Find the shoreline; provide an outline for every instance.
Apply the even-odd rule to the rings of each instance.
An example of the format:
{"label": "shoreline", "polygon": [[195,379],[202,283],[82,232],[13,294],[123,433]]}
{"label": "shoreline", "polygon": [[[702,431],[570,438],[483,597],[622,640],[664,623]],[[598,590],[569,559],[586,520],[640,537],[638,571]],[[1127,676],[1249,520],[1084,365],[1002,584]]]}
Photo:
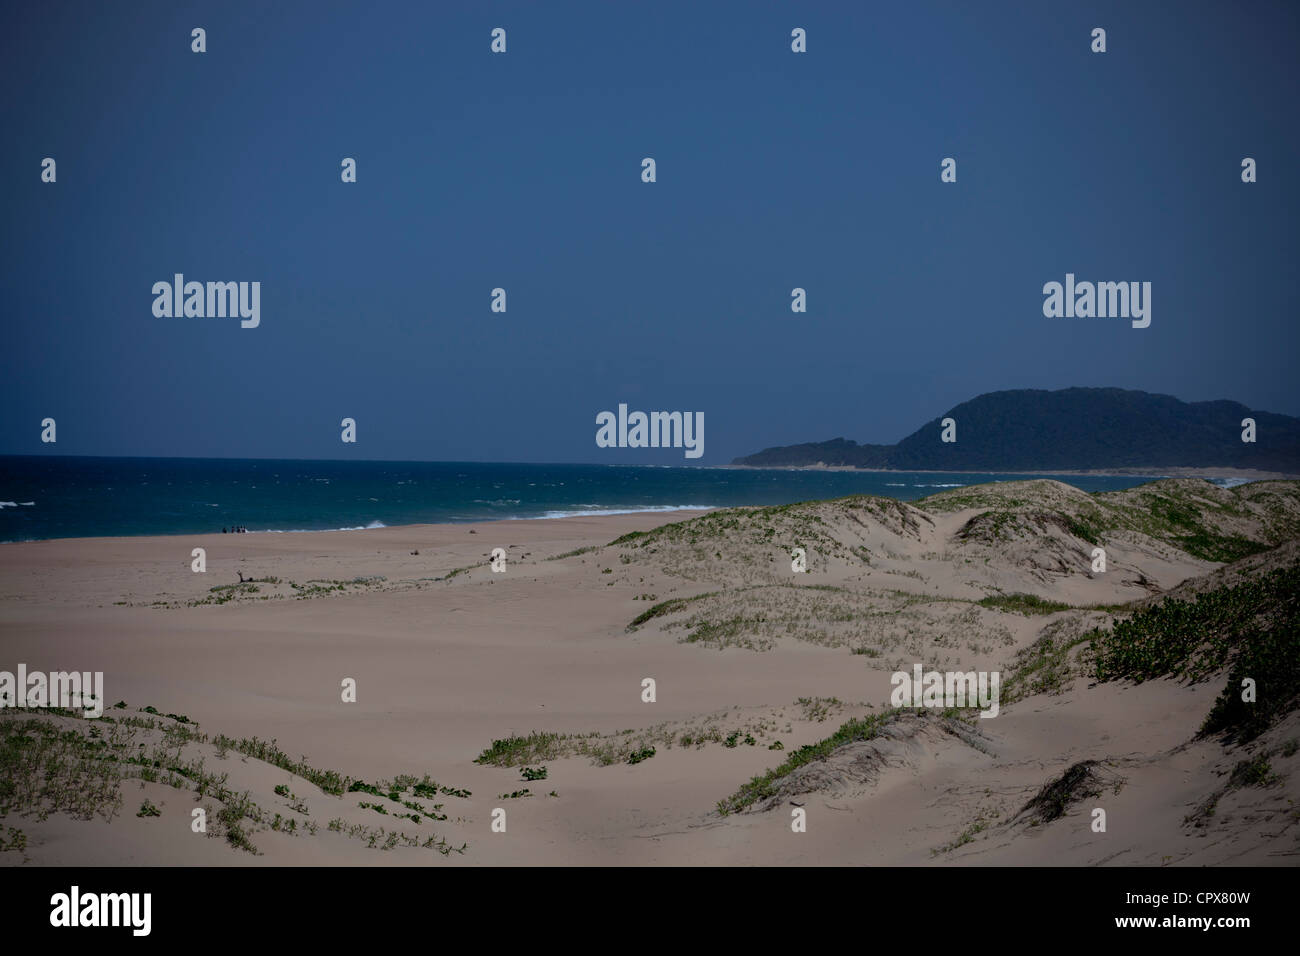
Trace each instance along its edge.
{"label": "shoreline", "polygon": [[[1119,472],[1099,470],[1077,470],[1018,472],[909,471],[822,465],[776,467],[766,466],[725,465],[700,467],[723,470],[854,472],[875,474],[940,475],[981,475],[1006,474],[1014,479],[1062,476],[1130,478],[1149,478],[1153,481],[1165,478],[1194,478],[1234,480],[1238,485],[1259,481],[1300,480],[1300,476],[1244,469],[1220,469],[1186,468],[1145,471]],[[258,537],[291,535],[351,534],[362,531],[376,532],[428,528],[474,528],[520,522],[550,523],[603,518],[634,518],[669,515],[676,516],[663,523],[691,518],[710,511],[728,508],[760,507],[756,505],[718,505],[714,506],[654,506],[638,509],[611,509],[588,513],[567,512],[526,517],[511,516],[460,521],[383,524],[378,527],[362,526],[319,529],[262,529],[242,533]],[[0,541],[0,546],[11,546],[44,542],[97,541],[112,540],[131,541],[150,538],[214,537],[222,541],[234,534],[217,531],[188,531],[163,533],[153,532],[125,535],[84,535],[6,540]],[[997,482],[973,482],[969,488]],[[923,495],[915,499],[894,498],[907,501],[920,500],[930,495]]]}
{"label": "shoreline", "polygon": [[713,508],[682,508],[670,512],[661,510],[627,511],[582,515],[568,515],[553,517],[505,518],[457,522],[426,522],[369,527],[310,530],[305,529],[285,531],[254,531],[236,534],[213,531],[169,533],[150,533],[134,535],[75,536],[0,542],[0,546],[35,545],[44,544],[71,545],[91,543],[137,543],[153,541],[173,541],[177,539],[215,539],[221,542],[236,540],[249,545],[259,542],[296,541],[307,536],[313,541],[324,535],[347,535],[349,540],[359,532],[366,532],[377,538],[392,537],[384,532],[393,532],[404,538],[421,533],[441,538],[456,530],[468,534],[481,534],[510,525],[533,525],[558,531],[571,534],[575,524],[594,521],[609,524],[629,521],[631,530],[640,530],[641,520],[672,514],[675,520],[687,520],[717,509]]}

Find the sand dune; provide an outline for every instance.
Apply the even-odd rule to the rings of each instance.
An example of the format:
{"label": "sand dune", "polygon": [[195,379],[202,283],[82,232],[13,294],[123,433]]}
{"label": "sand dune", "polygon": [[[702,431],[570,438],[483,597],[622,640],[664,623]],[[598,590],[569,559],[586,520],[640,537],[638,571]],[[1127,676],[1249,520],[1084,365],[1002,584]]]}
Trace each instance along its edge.
{"label": "sand dune", "polygon": [[[912,504],[870,497],[693,514],[631,515],[297,534],[60,540],[0,546],[0,669],[104,671],[108,721],[36,711],[0,713],[9,748],[0,836],[3,864],[528,864],[1293,864],[1300,849],[1295,800],[1297,715],[1289,708],[1251,739],[1196,735],[1228,679],[1228,663],[1196,678],[1095,681],[1086,635],[1159,600],[1261,579],[1270,569],[1298,566],[1300,484],[1269,480],[1226,490],[1195,479],[1174,479],[1096,496],[1047,480],[960,488]],[[942,671],[1000,671],[1007,681],[999,716],[890,710],[891,673],[917,664]],[[789,773],[762,775],[839,730],[842,736]],[[807,812],[807,832],[791,832],[792,808]],[[207,833],[191,832],[193,809],[206,809]],[[191,571],[194,547],[206,548],[207,572]],[[808,573],[791,571],[793,549],[805,550]],[[488,565],[496,547],[507,552],[504,574]],[[1107,571],[1092,571],[1095,547],[1106,548]],[[340,699],[344,678],[356,680],[356,702]],[[1090,828],[1096,807],[1106,809],[1106,832]],[[506,832],[492,832],[494,809],[506,810]],[[732,799],[756,776],[754,802]],[[656,701],[642,701],[643,679],[655,680]],[[51,767],[58,787],[36,780]]]}

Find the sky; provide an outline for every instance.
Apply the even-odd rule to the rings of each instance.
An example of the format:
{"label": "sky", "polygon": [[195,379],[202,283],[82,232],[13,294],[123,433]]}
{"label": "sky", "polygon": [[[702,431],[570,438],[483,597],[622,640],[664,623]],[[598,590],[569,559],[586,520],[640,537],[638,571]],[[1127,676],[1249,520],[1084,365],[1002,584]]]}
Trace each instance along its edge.
{"label": "sky", "polygon": [[[1296,361],[1297,179],[1299,3],[639,2],[11,2],[0,10],[2,230],[0,234],[0,454],[34,454],[716,464],[775,445],[842,437],[886,444],[982,392],[1016,388],[1123,387],[1300,416]],[[597,448],[596,415],[622,403],[632,410],[703,412],[706,452],[688,463],[680,450]],[[260,326],[243,329],[236,318],[155,317],[153,285],[180,272],[189,280],[261,282]],[[1077,280],[1151,282],[1151,323],[1043,316],[1044,283]],[[57,445],[40,442],[43,418],[57,420]],[[1242,158],[1256,159],[1258,182],[1241,182]],[[957,182],[941,183],[941,160],[956,159]],[[791,312],[793,288],[806,289],[807,313]],[[356,420],[356,443],[340,441],[342,418]],[[340,181],[343,158],[356,159],[357,182]],[[792,29],[806,30],[807,53],[791,52]],[[206,53],[191,52],[193,27],[206,30]],[[1106,53],[1091,52],[1093,28],[1106,29]],[[506,312],[491,312],[492,289],[506,289]],[[43,158],[56,159],[56,182],[41,182]],[[655,159],[657,182],[642,182],[643,158]],[[506,53],[490,51],[496,27],[506,30]]]}

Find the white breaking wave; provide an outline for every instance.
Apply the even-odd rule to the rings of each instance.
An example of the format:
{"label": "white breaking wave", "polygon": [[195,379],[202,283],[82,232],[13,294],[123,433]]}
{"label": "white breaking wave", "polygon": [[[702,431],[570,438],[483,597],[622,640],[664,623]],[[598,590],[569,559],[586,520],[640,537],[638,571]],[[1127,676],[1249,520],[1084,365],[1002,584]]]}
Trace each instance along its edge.
{"label": "white breaking wave", "polygon": [[260,531],[250,531],[247,533],[325,533],[333,531],[353,531],[379,529],[388,527],[383,522],[376,520],[364,526],[354,526],[329,529],[264,529]]}
{"label": "white breaking wave", "polygon": [[[552,519],[591,516],[672,512],[690,510],[711,510],[717,506],[690,504],[688,505],[662,506],[647,506],[622,509],[612,508],[603,508],[599,506],[584,506],[589,510],[571,511],[549,511],[537,517],[544,519]],[[521,516],[513,520],[530,520],[530,516]]]}

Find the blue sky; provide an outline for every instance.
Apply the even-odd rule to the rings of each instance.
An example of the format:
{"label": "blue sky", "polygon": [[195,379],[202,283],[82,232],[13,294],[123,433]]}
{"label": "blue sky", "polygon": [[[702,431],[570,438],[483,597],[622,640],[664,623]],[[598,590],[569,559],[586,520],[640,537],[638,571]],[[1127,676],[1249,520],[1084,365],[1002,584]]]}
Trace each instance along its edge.
{"label": "blue sky", "polygon": [[[1300,5],[1281,3],[279,3],[21,3],[0,12],[4,203],[0,453],[681,463],[681,451],[597,449],[595,414],[618,407],[705,412],[707,465],[773,445],[838,437],[888,443],[975,394],[1008,388],[1127,387],[1298,415],[1295,216]],[[1151,281],[1153,323],[1043,317],[1041,287],[1069,272],[1086,281]],[[151,286],[179,272],[196,281],[261,281],[261,323],[153,316]],[[58,420],[58,447],[38,441],[44,416]],[[357,419],[359,443],[339,442],[341,418]],[[1240,182],[1242,157],[1258,160],[1259,182]],[[357,159],[358,183],[340,182],[341,158]],[[489,52],[492,28],[507,29],[507,54]],[[807,289],[808,313],[789,311],[793,287]],[[207,53],[191,53],[190,29],[207,29]],[[940,183],[942,158],[957,159],[958,182]],[[507,289],[508,312],[489,311],[492,288]],[[1107,53],[1090,53],[1090,31],[1107,29]],[[790,52],[792,28],[807,30],[808,53]],[[58,161],[56,184],[39,181],[44,156]],[[645,156],[656,158],[658,182],[640,182]]]}

